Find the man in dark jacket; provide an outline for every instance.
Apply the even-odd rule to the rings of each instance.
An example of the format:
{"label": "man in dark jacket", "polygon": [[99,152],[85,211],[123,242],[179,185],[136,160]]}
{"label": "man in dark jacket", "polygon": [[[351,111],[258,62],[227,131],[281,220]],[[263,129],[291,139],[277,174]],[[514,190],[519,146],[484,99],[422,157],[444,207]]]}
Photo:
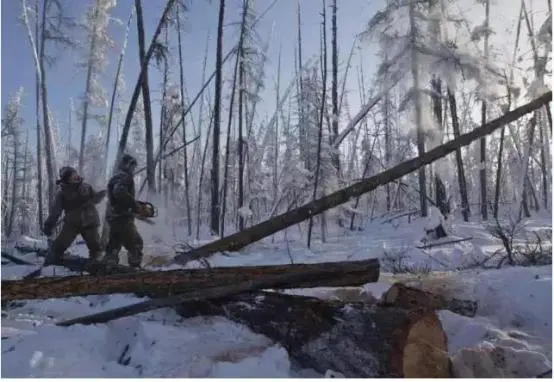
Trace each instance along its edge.
{"label": "man in dark jacket", "polygon": [[109,238],[106,250],[105,261],[109,264],[115,264],[119,263],[119,252],[123,246],[128,252],[128,262],[130,267],[140,268],[143,256],[143,241],[138,231],[134,221],[135,215],[139,210],[135,197],[135,185],[133,177],[138,162],[130,155],[124,154],[119,161],[117,169],[113,177],[109,180],[107,190],[109,201],[109,205],[106,215],[106,219],[109,225]]}
{"label": "man in dark jacket", "polygon": [[54,200],[50,207],[49,215],[44,223],[43,232],[46,236],[51,236],[59,218],[62,212],[65,213],[61,231],[53,241],[46,259],[45,265],[58,263],[66,250],[70,247],[78,234],[82,236],[89,250],[89,260],[98,261],[101,255],[101,248],[98,230],[100,223],[99,215],[95,206],[103,197],[103,192],[96,193],[91,186],[82,179],[74,168],[66,166],[60,169],[59,174],[60,178],[57,182],[59,187]]}

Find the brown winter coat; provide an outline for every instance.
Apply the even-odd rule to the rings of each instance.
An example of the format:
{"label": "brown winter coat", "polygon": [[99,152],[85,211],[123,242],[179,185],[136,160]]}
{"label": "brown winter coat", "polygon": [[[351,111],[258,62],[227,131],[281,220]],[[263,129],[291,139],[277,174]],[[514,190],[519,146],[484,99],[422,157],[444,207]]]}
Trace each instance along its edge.
{"label": "brown winter coat", "polygon": [[65,212],[64,223],[77,228],[100,227],[100,220],[98,212],[95,206],[95,199],[96,194],[92,187],[87,182],[81,182],[77,184],[68,184],[62,183],[59,190],[56,194],[55,199],[50,209],[49,215],[45,222],[45,227],[53,228],[62,212]]}

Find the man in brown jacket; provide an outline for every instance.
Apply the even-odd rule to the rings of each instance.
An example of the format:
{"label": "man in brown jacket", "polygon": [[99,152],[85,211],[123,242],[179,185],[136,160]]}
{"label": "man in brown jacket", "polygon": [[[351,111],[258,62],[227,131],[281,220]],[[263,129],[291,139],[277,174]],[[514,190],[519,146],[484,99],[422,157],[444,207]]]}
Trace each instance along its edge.
{"label": "man in brown jacket", "polygon": [[61,231],[53,241],[50,248],[44,265],[59,263],[64,253],[68,249],[79,234],[82,236],[88,248],[90,261],[99,261],[102,252],[98,230],[100,223],[99,215],[95,206],[103,197],[105,192],[95,192],[91,186],[82,179],[74,168],[67,166],[60,168],[59,174],[60,178],[57,182],[60,187],[50,208],[49,215],[44,223],[43,232],[46,236],[51,236],[59,218],[62,212],[65,213]]}
{"label": "man in brown jacket", "polygon": [[134,268],[140,268],[143,256],[143,240],[137,229],[135,222],[135,213],[140,212],[135,197],[135,183],[133,178],[137,163],[135,158],[128,154],[124,154],[118,163],[117,170],[108,183],[107,192],[109,200],[109,206],[107,210],[106,219],[109,225],[109,240],[106,249],[105,261],[109,264],[119,264],[119,252],[123,246],[128,252],[128,265]]}

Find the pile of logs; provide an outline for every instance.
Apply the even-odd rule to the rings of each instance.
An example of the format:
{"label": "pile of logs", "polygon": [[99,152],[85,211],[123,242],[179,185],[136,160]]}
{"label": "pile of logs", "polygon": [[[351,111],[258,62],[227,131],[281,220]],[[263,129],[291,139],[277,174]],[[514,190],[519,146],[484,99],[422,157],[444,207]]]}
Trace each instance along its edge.
{"label": "pile of logs", "polygon": [[221,315],[243,324],[281,344],[300,365],[324,373],[328,370],[334,370],[348,377],[449,377],[451,364],[447,351],[447,338],[435,310],[446,309],[469,316],[475,315],[476,303],[469,301],[450,299],[396,283],[379,300],[347,302],[272,292],[268,290],[301,288],[355,286],[378,281],[379,275],[379,262],[375,259],[359,261],[324,263],[213,268],[148,272],[133,272],[125,266],[107,268],[99,264],[92,267],[82,258],[67,255],[62,264],[73,271],[91,273],[82,276],[44,277],[27,280],[2,280],[2,304],[9,301],[120,293],[132,293],[141,297],[148,296],[151,300],[57,323],[62,326],[99,323],[164,307],[172,307],[183,317],[202,315]]}

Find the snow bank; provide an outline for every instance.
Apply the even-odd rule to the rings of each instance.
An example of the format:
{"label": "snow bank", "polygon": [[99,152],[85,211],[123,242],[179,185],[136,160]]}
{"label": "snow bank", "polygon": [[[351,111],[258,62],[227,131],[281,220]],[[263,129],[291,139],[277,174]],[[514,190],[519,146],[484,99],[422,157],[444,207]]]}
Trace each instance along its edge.
{"label": "snow bank", "polygon": [[187,320],[180,325],[169,325],[156,322],[145,321],[140,317],[121,318],[107,324],[86,326],[76,325],[66,328],[54,326],[51,322],[35,323],[34,328],[7,330],[11,323],[3,324],[3,337],[9,333],[16,336],[3,340],[2,376],[35,378],[42,377],[84,377],[95,378],[118,377],[122,378],[151,377],[183,378],[190,377],[233,377],[237,378],[258,377],[290,377],[290,363],[287,352],[281,347],[273,344],[265,337],[251,332],[248,328],[218,317],[206,319],[202,318]]}

